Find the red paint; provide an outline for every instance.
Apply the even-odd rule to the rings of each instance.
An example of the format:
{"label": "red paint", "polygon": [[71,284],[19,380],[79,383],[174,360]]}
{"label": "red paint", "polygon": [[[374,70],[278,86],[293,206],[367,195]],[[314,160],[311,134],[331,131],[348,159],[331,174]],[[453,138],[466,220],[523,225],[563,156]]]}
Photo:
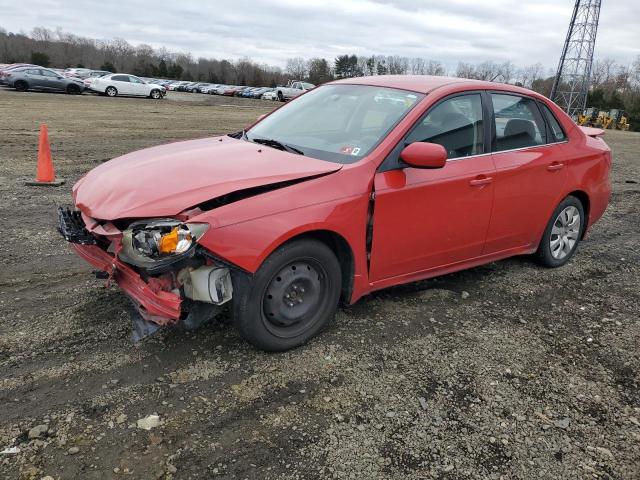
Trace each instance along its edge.
{"label": "red paint", "polygon": [[177,321],[180,317],[181,297],[171,292],[162,290],[157,283],[151,285],[143,281],[135,270],[95,245],[85,245],[71,244],[77,254],[95,267],[101,270],[111,272],[112,277],[123,291],[135,302],[137,307],[150,316],[153,321],[163,325]]}
{"label": "red paint", "polygon": [[[199,203],[241,189],[324,174],[316,178],[231,203],[208,211],[191,211],[189,221],[210,223],[211,227],[198,242],[218,256],[250,272],[256,271],[267,256],[283,243],[299,235],[320,230],[331,232],[347,241],[353,255],[355,274],[351,302],[374,290],[468,268],[514,255],[535,252],[552,211],[566,195],[578,191],[589,199],[588,227],[600,218],[609,202],[611,153],[598,132],[585,132],[546,98],[522,88],[479,81],[417,76],[376,76],[335,82],[400,88],[428,94],[371,153],[352,164],[341,165],[292,154],[226,137],[205,139],[160,146],[127,155],[94,169],[74,187],[74,199],[85,216],[102,220],[139,217],[176,216]],[[567,142],[449,160],[443,168],[423,169],[409,167],[378,173],[377,168],[425,111],[447,96],[469,90],[487,90],[519,93],[547,103],[567,133]],[[124,264],[117,271],[128,272],[115,279],[148,310],[167,311],[167,317],[175,320],[180,298],[162,289],[154,292]],[[376,193],[371,260],[368,268],[366,245],[366,226],[372,191]],[[102,257],[94,262],[86,247],[77,249],[97,268],[110,263]]]}

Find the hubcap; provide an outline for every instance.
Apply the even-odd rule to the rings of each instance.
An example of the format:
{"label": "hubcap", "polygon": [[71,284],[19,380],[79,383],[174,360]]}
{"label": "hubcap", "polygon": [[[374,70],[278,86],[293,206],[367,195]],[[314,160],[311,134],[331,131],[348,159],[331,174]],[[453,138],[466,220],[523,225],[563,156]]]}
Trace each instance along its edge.
{"label": "hubcap", "polygon": [[273,334],[282,337],[291,337],[299,334],[313,325],[317,319],[317,314],[327,289],[326,278],[323,267],[314,261],[296,261],[282,268],[272,279],[265,291],[263,298],[263,315],[265,327]]}
{"label": "hubcap", "polygon": [[554,222],[551,232],[550,241],[550,246],[552,257],[559,260],[564,258],[572,252],[578,240],[581,227],[581,221],[580,214],[577,208],[573,206],[569,206],[562,210]]}

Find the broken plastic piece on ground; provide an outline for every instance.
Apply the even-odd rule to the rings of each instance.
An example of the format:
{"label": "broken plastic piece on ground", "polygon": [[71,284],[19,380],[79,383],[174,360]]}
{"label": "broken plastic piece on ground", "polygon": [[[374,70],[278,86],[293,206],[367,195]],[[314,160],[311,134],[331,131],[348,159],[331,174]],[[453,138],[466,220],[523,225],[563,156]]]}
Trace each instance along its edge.
{"label": "broken plastic piece on ground", "polygon": [[16,446],[12,447],[8,447],[1,451],[0,454],[16,454],[20,452],[20,448]]}
{"label": "broken plastic piece on ground", "polygon": [[211,304],[206,304],[199,302],[190,306],[188,316],[178,324],[187,330],[196,330],[206,323],[210,322],[219,312],[221,308],[220,306]]}
{"label": "broken plastic piece on ground", "polygon": [[138,310],[135,305],[132,304],[128,310],[133,324],[133,331],[130,339],[136,344],[145,338],[150,336],[157,332],[162,327],[158,324],[145,319],[143,317]]}

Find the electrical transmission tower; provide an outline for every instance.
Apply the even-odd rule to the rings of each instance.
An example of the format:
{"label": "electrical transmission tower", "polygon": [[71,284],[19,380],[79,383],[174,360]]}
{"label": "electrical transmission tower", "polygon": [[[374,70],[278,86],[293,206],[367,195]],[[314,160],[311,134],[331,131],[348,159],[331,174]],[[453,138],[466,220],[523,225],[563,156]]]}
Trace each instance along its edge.
{"label": "electrical transmission tower", "polygon": [[551,92],[551,98],[574,119],[585,109],[590,81],[594,49],[601,5],[601,0],[576,0],[572,16]]}

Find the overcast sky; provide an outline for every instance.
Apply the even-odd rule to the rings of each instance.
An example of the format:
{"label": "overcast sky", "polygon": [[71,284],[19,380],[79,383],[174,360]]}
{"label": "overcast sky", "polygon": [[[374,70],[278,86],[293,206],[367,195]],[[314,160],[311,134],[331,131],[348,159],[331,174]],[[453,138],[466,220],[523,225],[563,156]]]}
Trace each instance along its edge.
{"label": "overcast sky", "polygon": [[[307,58],[318,56],[329,58],[345,53],[414,56],[443,61],[448,67],[455,67],[458,61],[475,62],[512,60],[517,66],[540,62],[555,69],[575,0],[236,0],[212,1],[180,0],[130,0],[126,1],[82,0],[0,0],[0,27],[13,32],[30,32],[33,27],[61,28],[77,35],[105,39],[120,37],[134,44],[144,43],[177,51],[190,52],[195,56],[236,59],[245,56],[259,62],[283,66],[289,57],[300,56]],[[640,7],[638,0],[603,0],[595,57],[610,57],[629,64],[640,52]]]}

